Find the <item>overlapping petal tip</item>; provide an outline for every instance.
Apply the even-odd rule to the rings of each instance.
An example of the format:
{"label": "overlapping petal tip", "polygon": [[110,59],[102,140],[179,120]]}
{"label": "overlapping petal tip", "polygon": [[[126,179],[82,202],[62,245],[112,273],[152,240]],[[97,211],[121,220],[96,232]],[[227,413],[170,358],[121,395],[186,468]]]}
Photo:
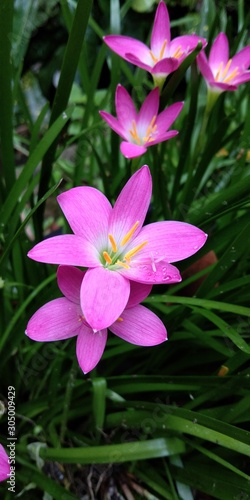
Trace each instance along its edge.
{"label": "overlapping petal tip", "polygon": [[79,334],[77,338],[76,348],[76,352],[78,363],[85,375],[95,368],[101,358],[105,348],[107,340],[107,330],[105,329],[98,331],[94,333],[89,327],[83,325]]}
{"label": "overlapping petal tip", "polygon": [[115,334],[124,340],[132,344],[146,347],[147,346],[152,346],[160,344],[167,340],[167,332],[165,327],[161,320],[152,312],[143,306],[138,305],[136,306],[125,310],[122,314],[118,321],[110,326],[110,330]]}
{"label": "overlapping petal tip", "polygon": [[218,34],[218,35],[215,39],[211,47],[211,48],[208,60],[209,65],[213,71],[214,67],[216,69],[222,62],[224,65],[228,62],[229,56],[229,46],[227,37],[225,33],[222,32]]}
{"label": "overlapping petal tip", "polygon": [[[60,194],[57,198],[59,204],[75,235],[82,236],[91,243],[96,243],[97,240],[103,233],[106,237],[109,217],[112,210],[112,206],[104,194],[97,189],[88,186],[84,187],[76,187]],[[98,212],[96,209],[98,206]]]}
{"label": "overlapping petal tip", "polygon": [[87,240],[79,236],[67,234],[67,235],[54,236],[46,239],[34,246],[27,254],[30,259],[43,263],[69,265],[88,267],[93,267],[99,264],[98,253],[95,247]]}
{"label": "overlapping petal tip", "polygon": [[72,266],[64,266],[62,265],[58,267],[57,274],[57,279],[58,285],[61,291],[66,298],[70,301],[74,303],[79,305],[80,301],[80,290],[83,278],[86,273],[79,269]]}
{"label": "overlapping petal tip", "polygon": [[33,340],[42,342],[64,340],[77,335],[81,325],[80,317],[81,319],[81,308],[64,297],[61,298],[55,299],[49,302],[36,311],[29,321],[25,332],[27,336]]}
{"label": "overlapping petal tip", "polygon": [[99,113],[101,116],[106,122],[110,127],[113,130],[124,139],[127,140],[128,138],[128,134],[127,132],[118,120],[109,113],[105,111],[99,111]]}
{"label": "overlapping petal tip", "polygon": [[143,61],[147,61],[150,56],[148,47],[143,43],[131,37],[126,36],[122,35],[107,35],[102,38],[108,47],[124,59],[130,62],[128,55],[131,54],[136,53],[139,59]]}
{"label": "overlapping petal tip", "polygon": [[152,75],[166,78],[169,74],[173,72],[178,68],[179,64],[178,60],[172,57],[168,57],[159,61],[152,67],[151,71]]}
{"label": "overlapping petal tip", "polygon": [[3,446],[0,443],[0,481],[3,481],[9,478],[10,476],[10,466],[8,462],[9,458]]}
{"label": "overlapping petal tip", "polygon": [[136,120],[137,114],[135,106],[132,99],[126,89],[122,85],[118,84],[116,90],[115,98],[116,110],[118,120],[122,126],[126,129],[131,126],[132,120]]}
{"label": "overlapping petal tip", "polygon": [[107,269],[103,267],[98,267],[87,271],[82,282],[80,293],[80,299],[81,307],[84,317],[93,330],[99,331],[110,326],[120,315],[126,306],[130,293],[130,282],[118,273]]}
{"label": "overlapping petal tip", "polygon": [[156,11],[151,37],[151,41],[150,43],[152,51],[157,54],[161,51],[164,40],[169,44],[171,36],[170,31],[170,21],[167,7],[164,1],[160,1]]}
{"label": "overlapping petal tip", "polygon": [[110,218],[109,231],[115,238],[118,244],[132,228],[138,220],[138,224],[136,229],[134,232],[134,237],[138,234],[144,222],[150,202],[152,191],[152,179],[148,165],[144,165],[130,178],[120,193],[116,201]]}

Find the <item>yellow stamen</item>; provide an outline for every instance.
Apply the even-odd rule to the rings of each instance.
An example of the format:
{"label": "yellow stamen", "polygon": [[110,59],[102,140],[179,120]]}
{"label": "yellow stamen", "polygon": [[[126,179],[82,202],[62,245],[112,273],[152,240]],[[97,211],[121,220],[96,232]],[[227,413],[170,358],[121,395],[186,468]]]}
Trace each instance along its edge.
{"label": "yellow stamen", "polygon": [[229,368],[227,366],[223,365],[222,364],[218,373],[218,376],[223,376],[227,375],[228,371],[229,373]]}
{"label": "yellow stamen", "polygon": [[120,266],[125,268],[126,269],[130,269],[130,266],[128,264],[121,262],[123,261],[117,260],[116,264],[120,265]]}
{"label": "yellow stamen", "polygon": [[237,76],[238,72],[238,68],[235,68],[229,76],[223,80],[225,82],[223,83],[228,83],[230,81],[236,76]]}
{"label": "yellow stamen", "polygon": [[165,39],[162,47],[160,52],[159,59],[160,61],[163,57],[164,53],[167,43],[167,40]]}
{"label": "yellow stamen", "polygon": [[112,251],[115,253],[116,253],[118,248],[117,247],[116,241],[115,241],[114,237],[110,234],[108,234],[108,237],[112,247]]}
{"label": "yellow stamen", "polygon": [[130,262],[131,257],[132,257],[144,247],[148,242],[149,241],[146,241],[142,243],[141,244],[136,246],[136,247],[125,254],[124,259],[128,262]]}
{"label": "yellow stamen", "polygon": [[103,251],[103,256],[107,264],[111,264],[112,263],[112,259],[108,253],[109,252]]}
{"label": "yellow stamen", "polygon": [[227,74],[231,64],[232,60],[233,59],[229,59],[221,75],[221,76],[222,81],[223,79]]}
{"label": "yellow stamen", "polygon": [[157,63],[158,61],[158,60],[154,55],[152,51],[150,49],[150,53],[151,57],[152,58],[154,63]]}
{"label": "yellow stamen", "polygon": [[182,55],[183,51],[181,50],[181,46],[179,46],[176,50],[172,56],[172,57],[177,58],[178,58]]}
{"label": "yellow stamen", "polygon": [[122,322],[123,320],[123,318],[119,317],[117,320],[117,321]]}
{"label": "yellow stamen", "polygon": [[217,73],[215,77],[216,82],[217,81],[219,80],[223,65],[222,61],[219,65],[219,67]]}
{"label": "yellow stamen", "polygon": [[129,131],[133,138],[136,142],[138,144],[140,144],[141,141],[137,131],[136,124],[135,120],[132,120],[132,129],[129,130]]}
{"label": "yellow stamen", "polygon": [[153,139],[149,137],[157,130],[157,125],[155,125],[156,117],[156,115],[154,115],[147,129],[146,134],[146,135],[143,139],[144,142],[148,142],[150,140],[152,141]]}
{"label": "yellow stamen", "polygon": [[136,221],[136,222],[130,230],[124,237],[121,242],[121,246],[125,245],[131,238],[136,230],[139,224],[139,221]]}

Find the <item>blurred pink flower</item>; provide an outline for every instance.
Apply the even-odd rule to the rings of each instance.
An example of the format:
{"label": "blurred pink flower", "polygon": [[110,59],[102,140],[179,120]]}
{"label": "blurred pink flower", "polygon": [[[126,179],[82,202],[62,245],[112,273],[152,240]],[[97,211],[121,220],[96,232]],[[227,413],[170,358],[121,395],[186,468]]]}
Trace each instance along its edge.
{"label": "blurred pink flower", "polygon": [[167,140],[178,134],[177,130],[167,131],[179,114],[183,106],[184,102],[178,102],[169,106],[167,109],[158,114],[159,104],[159,91],[158,87],[151,91],[145,100],[138,114],[130,96],[123,86],[118,85],[116,91],[116,108],[117,118],[104,111],[100,111],[100,114],[112,129],[124,139],[120,147],[122,154],[127,158],[132,158],[137,157],[146,152],[148,147]]}
{"label": "blurred pink flower", "polygon": [[[93,330],[84,317],[80,304],[80,292],[82,283],[86,274],[73,266],[59,266],[57,274],[58,285],[64,297],[50,301],[39,309],[28,322],[26,333],[28,337],[36,341],[51,341],[64,340],[77,335],[76,352],[79,365],[85,374],[91,371],[98,363],[103,353],[107,340],[107,329],[103,329],[97,332]],[[131,286],[129,299],[125,308],[120,317],[109,327],[110,331],[127,342],[142,346],[152,346],[157,345],[168,339],[166,329],[161,320],[151,311],[139,304],[150,293],[152,286],[133,282]]]}
{"label": "blurred pink flower", "polygon": [[221,32],[215,39],[210,51],[209,57],[207,58],[204,52],[199,53],[197,57],[197,63],[209,89],[213,92],[218,94],[226,90],[233,91],[237,89],[240,84],[250,81],[250,72],[248,69],[250,65],[250,45],[244,48],[231,58],[229,58],[229,45],[227,37],[225,33]]}
{"label": "blurred pink flower", "polygon": [[9,458],[3,446],[0,443],[0,481],[3,481],[9,478],[10,476],[10,471]]}
{"label": "blurred pink flower", "polygon": [[160,1],[156,11],[151,37],[150,49],[143,43],[131,37],[120,35],[108,35],[104,37],[104,41],[108,46],[112,50],[124,59],[137,66],[146,70],[151,73],[156,85],[167,77],[171,73],[177,69],[182,62],[196,47],[200,40],[205,48],[207,43],[205,39],[194,34],[181,36],[177,37],[171,41],[170,22],[168,11],[164,1]]}
{"label": "blurred pink flower", "polygon": [[146,284],[173,283],[181,281],[180,272],[171,263],[187,258],[197,252],[205,243],[207,236],[204,232],[191,224],[175,221],[160,221],[142,227],[148,210],[152,191],[152,180],[149,168],[145,165],[133,175],[125,185],[117,199],[113,208],[103,193],[93,187],[79,187],[73,188],[59,195],[58,202],[74,233],[51,237],[39,243],[29,251],[28,256],[34,260],[45,263],[71,265],[89,268],[82,282],[80,293],[80,302],[83,315],[90,326],[95,330],[106,328],[116,321],[126,307],[130,293],[130,280]]}

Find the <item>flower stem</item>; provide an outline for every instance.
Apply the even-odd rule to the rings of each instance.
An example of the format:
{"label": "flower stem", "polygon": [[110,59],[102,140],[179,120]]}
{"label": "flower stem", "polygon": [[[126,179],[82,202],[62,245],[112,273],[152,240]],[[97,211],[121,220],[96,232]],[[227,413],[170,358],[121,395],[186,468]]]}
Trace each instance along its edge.
{"label": "flower stem", "polygon": [[74,382],[76,374],[76,360],[74,359],[69,375],[69,377],[66,388],[64,401],[62,418],[61,422],[60,437],[60,443],[63,443],[65,435],[67,424],[69,410],[72,393],[73,388],[74,386]]}

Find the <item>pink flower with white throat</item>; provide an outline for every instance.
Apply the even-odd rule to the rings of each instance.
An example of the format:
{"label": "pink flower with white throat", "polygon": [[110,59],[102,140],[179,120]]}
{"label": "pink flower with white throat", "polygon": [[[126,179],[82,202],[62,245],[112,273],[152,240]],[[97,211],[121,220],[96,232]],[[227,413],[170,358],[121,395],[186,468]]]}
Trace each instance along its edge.
{"label": "pink flower with white throat", "polygon": [[240,84],[250,81],[250,72],[248,69],[250,65],[250,45],[244,48],[231,58],[229,58],[229,45],[227,37],[225,33],[221,32],[213,42],[208,59],[203,51],[197,57],[197,63],[210,91],[219,94],[225,91],[235,91]]}
{"label": "pink flower with white throat", "polygon": [[151,37],[150,48],[140,41],[128,36],[120,35],[108,35],[104,37],[104,41],[108,46],[112,50],[124,59],[133,64],[150,72],[154,80],[155,85],[162,86],[167,76],[178,68],[183,61],[196,47],[200,41],[205,48],[207,43],[205,39],[194,34],[179,36],[171,41],[170,22],[168,11],[164,1],[160,1],[156,11]]}
{"label": "pink flower with white throat", "polygon": [[116,110],[117,118],[104,111],[99,111],[102,117],[114,131],[124,139],[120,146],[121,152],[126,158],[132,158],[137,157],[146,152],[148,147],[170,139],[178,134],[177,130],[168,130],[179,114],[183,106],[184,102],[178,102],[171,105],[165,110],[158,114],[159,104],[159,89],[157,87],[149,93],[138,114],[130,96],[126,90],[122,85],[117,85],[115,100],[116,102]]}
{"label": "pink flower with white throat", "polygon": [[9,458],[3,446],[0,443],[0,481],[3,481],[9,478],[10,476],[10,471]]}
{"label": "pink flower with white throat", "polygon": [[[76,353],[79,365],[85,374],[92,370],[100,360],[106,345],[108,332],[105,328],[95,333],[84,317],[80,304],[80,294],[82,283],[85,279],[86,273],[74,267],[68,266],[59,266],[57,273],[58,285],[64,296],[53,300],[41,307],[29,320],[26,331],[27,336],[36,341],[53,341],[64,340],[76,336]],[[166,329],[162,322],[155,314],[139,303],[148,296],[153,286],[132,282],[130,290],[130,295],[126,307],[120,317],[108,328],[112,333],[130,343],[145,347],[157,345],[168,339]]]}
{"label": "pink flower with white throat", "polygon": [[69,234],[51,237],[35,245],[27,255],[34,260],[45,263],[78,266],[88,268],[81,285],[80,302],[83,315],[91,328],[98,331],[108,327],[120,316],[127,304],[130,293],[130,280],[146,284],[175,283],[181,281],[180,273],[172,263],[182,260],[196,253],[205,243],[207,236],[204,232],[191,224],[175,221],[161,221],[143,226],[150,202],[152,190],[152,180],[149,168],[145,165],[132,176],[122,190],[113,207],[103,193],[93,187],[75,187],[59,195],[58,202],[74,234]]}

